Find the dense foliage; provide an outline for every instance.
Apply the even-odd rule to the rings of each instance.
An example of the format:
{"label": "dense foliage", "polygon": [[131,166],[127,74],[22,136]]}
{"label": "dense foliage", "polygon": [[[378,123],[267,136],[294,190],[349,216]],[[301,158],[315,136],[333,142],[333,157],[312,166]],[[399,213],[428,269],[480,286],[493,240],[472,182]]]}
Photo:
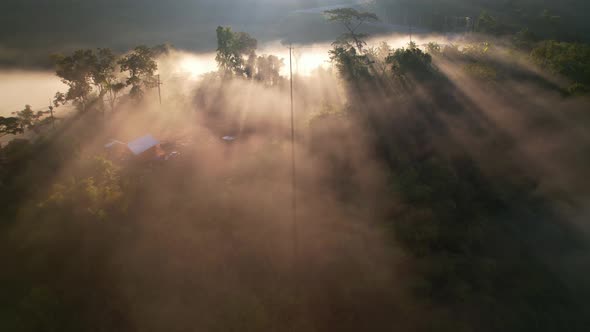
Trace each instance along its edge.
{"label": "dense foliage", "polygon": [[233,32],[230,27],[220,27],[217,28],[217,41],[218,45],[216,59],[221,75],[226,78],[242,78],[253,79],[271,86],[281,83],[281,77],[279,73],[284,64],[283,60],[273,55],[265,55],[257,56],[256,52],[258,41],[245,32]]}
{"label": "dense foliage", "polygon": [[476,30],[482,33],[490,33],[494,35],[510,35],[527,28],[534,35],[541,39],[557,39],[569,41],[589,41],[588,34],[590,27],[584,13],[588,4],[583,0],[554,1],[550,0],[511,0],[505,1],[467,0],[376,0],[377,6],[387,19],[400,24],[412,24],[416,26],[428,28],[438,32],[460,32]]}
{"label": "dense foliage", "polygon": [[577,94],[590,93],[590,45],[586,44],[579,44],[560,42],[551,40],[542,43],[533,49],[531,56],[538,64],[558,74],[565,76],[573,81],[572,86],[570,86],[570,92]]}
{"label": "dense foliage", "polygon": [[[326,11],[327,18],[345,32],[328,51],[334,70],[319,70],[310,77],[295,77],[297,109],[297,215],[292,219],[290,129],[283,124],[290,94],[279,71],[284,62],[275,55],[256,56],[257,39],[227,27],[218,27],[217,71],[196,84],[190,101],[166,101],[168,112],[152,109],[147,98],[157,83],[158,58],[166,49],[139,47],[119,57],[108,49],[82,50],[56,58],[56,73],[70,89],[55,96],[54,108],[72,100],[79,108],[72,115],[54,124],[53,108],[36,114],[29,106],[9,118],[0,118],[0,134],[31,134],[11,141],[0,149],[0,257],[1,264],[0,330],[14,331],[454,331],[586,331],[590,323],[589,249],[584,226],[575,222],[587,217],[589,144],[585,130],[590,122],[587,96],[589,82],[588,45],[558,41],[531,41],[524,33],[516,34],[509,46],[475,38],[460,45],[426,44],[393,48],[386,43],[371,49],[357,27],[377,19],[376,15],[351,9]],[[178,159],[115,158],[104,144],[121,135],[131,139],[151,130],[171,139],[160,144],[182,156]],[[509,34],[491,14],[483,13],[476,29],[485,34]],[[105,103],[120,111],[104,115]],[[123,93],[137,103],[124,103]],[[341,84],[342,94],[333,92]]]}

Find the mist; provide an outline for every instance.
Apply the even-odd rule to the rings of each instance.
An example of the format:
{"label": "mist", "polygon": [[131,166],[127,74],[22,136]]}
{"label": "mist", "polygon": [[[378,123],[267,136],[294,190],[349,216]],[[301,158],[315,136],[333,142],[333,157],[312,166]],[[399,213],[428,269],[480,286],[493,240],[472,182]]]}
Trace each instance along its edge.
{"label": "mist", "polygon": [[0,73],[0,115],[7,116],[13,112],[22,110],[26,104],[30,104],[37,109],[46,108],[55,93],[65,87],[53,73],[47,72],[21,71],[4,71]]}
{"label": "mist", "polygon": [[[5,70],[0,73],[0,87],[4,87],[0,93],[0,114],[5,116],[20,110],[27,104],[32,105],[34,109],[44,109],[57,91],[65,91],[67,87],[51,71],[38,71],[30,70]],[[175,89],[163,89],[164,94],[177,92],[176,88],[183,92],[189,87],[193,86],[195,82],[200,80],[203,75],[217,70],[214,52],[203,53],[174,48],[168,57],[159,61],[159,73],[163,80],[173,85]],[[293,54],[293,72],[297,75],[308,76],[319,68],[328,69],[332,67],[328,52],[331,47],[331,42],[318,42],[306,44],[295,44]],[[283,60],[284,65],[281,69],[281,75],[288,77],[289,52],[288,47],[283,40],[272,40],[261,44],[259,48],[259,54],[275,55]],[[380,43],[385,41],[394,47],[403,47],[408,41],[408,36],[397,34],[390,34],[372,38],[368,42],[368,47],[378,47]],[[451,42],[447,37],[432,35],[420,35],[413,39],[421,45],[433,41],[443,44]],[[105,45],[96,45],[100,47]]]}
{"label": "mist", "polygon": [[[18,24],[13,39],[2,39],[10,49],[41,55],[81,48],[112,47],[115,51],[104,76],[57,60],[55,73],[41,70],[47,66],[33,58],[0,57],[10,69],[0,72],[0,115],[16,119],[17,128],[4,118],[0,128],[7,133],[0,147],[0,280],[7,291],[0,293],[0,330],[15,331],[398,331],[586,331],[589,321],[590,227],[588,223],[590,135],[588,131],[590,102],[583,81],[547,61],[535,61],[545,42],[517,46],[514,35],[429,32],[427,26],[412,36],[393,23],[375,23],[358,32],[362,42],[333,42],[343,29],[338,24],[323,22],[322,11],[347,1],[179,1],[173,4],[147,0],[135,17],[136,1],[107,2],[108,6],[75,1],[3,3],[16,12],[37,3],[32,15],[37,19],[43,10],[77,9],[81,14],[57,22],[28,47],[29,28]],[[215,28],[219,25],[232,25],[231,38],[259,38],[256,49],[232,49],[224,63],[223,42],[216,52]],[[38,118],[20,112],[26,104],[44,112],[57,91],[67,94]],[[112,13],[112,40],[105,39],[102,18]],[[165,40],[174,44],[159,52],[157,48],[131,49],[138,44],[159,45]],[[140,53],[143,66],[134,71],[125,60]],[[78,31],[63,31],[85,18],[89,23]],[[583,57],[562,51],[570,66]],[[130,146],[138,143],[152,145],[137,154]],[[54,46],[39,40],[63,34]],[[270,70],[264,66],[270,54],[278,58]],[[362,8],[379,8],[379,0]]]}

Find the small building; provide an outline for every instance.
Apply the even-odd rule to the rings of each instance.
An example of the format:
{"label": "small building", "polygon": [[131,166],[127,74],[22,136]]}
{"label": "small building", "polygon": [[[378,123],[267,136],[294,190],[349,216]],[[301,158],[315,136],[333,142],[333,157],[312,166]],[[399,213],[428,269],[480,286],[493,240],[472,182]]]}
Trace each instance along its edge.
{"label": "small building", "polygon": [[160,146],[160,142],[150,135],[146,135],[126,144],[131,153],[137,158],[144,160],[152,160],[159,159],[163,157],[165,153]]}
{"label": "small building", "polygon": [[128,159],[137,159],[146,161],[158,159],[162,158],[165,154],[160,146],[160,142],[151,135],[146,135],[127,143],[116,140],[112,140],[104,146],[107,150],[110,158],[123,160]]}

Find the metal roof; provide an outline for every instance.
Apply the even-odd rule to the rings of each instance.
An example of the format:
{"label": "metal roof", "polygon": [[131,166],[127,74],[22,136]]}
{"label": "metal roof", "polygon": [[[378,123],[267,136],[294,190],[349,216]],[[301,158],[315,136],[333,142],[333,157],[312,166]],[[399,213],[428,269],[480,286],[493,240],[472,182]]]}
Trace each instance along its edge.
{"label": "metal roof", "polygon": [[122,145],[126,146],[126,143],[116,140],[111,140],[110,142],[104,145],[104,148],[110,148],[116,145]]}
{"label": "metal roof", "polygon": [[160,144],[160,142],[150,135],[146,135],[128,143],[127,145],[130,151],[135,155],[139,155],[148,150],[159,144]]}

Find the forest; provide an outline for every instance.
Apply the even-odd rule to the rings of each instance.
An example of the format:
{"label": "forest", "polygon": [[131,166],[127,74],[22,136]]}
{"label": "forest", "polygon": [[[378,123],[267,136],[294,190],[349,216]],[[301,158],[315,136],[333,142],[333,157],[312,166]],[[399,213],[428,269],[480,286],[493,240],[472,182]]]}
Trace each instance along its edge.
{"label": "forest", "polygon": [[[215,69],[190,82],[169,80],[165,74],[180,50],[169,44],[135,47],[125,52],[112,48],[82,48],[47,59],[64,87],[42,111],[27,105],[0,118],[0,285],[0,331],[36,332],[97,331],[411,331],[587,331],[590,324],[590,171],[590,52],[581,0],[558,6],[552,1],[429,1],[377,1],[365,7],[327,8],[322,15],[325,22],[343,33],[326,50],[329,63],[306,74],[293,73],[290,58],[268,53],[254,35],[223,24],[207,33],[216,40]],[[366,28],[381,21],[427,28],[433,33],[402,37],[402,46],[389,44],[383,35],[368,35]],[[286,44],[292,52],[305,46]],[[473,24],[455,18],[473,17]]]}

